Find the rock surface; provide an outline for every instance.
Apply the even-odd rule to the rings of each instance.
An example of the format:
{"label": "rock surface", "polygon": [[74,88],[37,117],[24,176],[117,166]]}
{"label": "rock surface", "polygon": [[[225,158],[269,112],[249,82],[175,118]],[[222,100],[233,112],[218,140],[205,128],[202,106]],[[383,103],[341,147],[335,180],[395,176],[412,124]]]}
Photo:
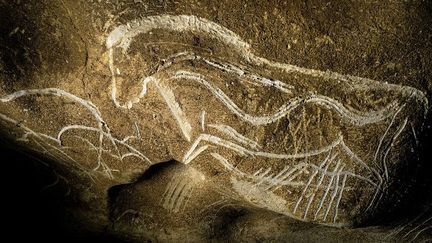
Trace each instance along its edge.
{"label": "rock surface", "polygon": [[[75,208],[79,219],[86,218],[94,225],[111,225],[111,231],[130,239],[179,240],[263,240],[299,239],[308,232],[322,232],[324,239],[351,237],[362,239],[362,230],[337,230],[330,227],[354,227],[371,225],[397,209],[418,186],[413,178],[418,178],[420,145],[427,126],[431,85],[432,32],[430,28],[430,4],[423,2],[368,2],[324,3],[320,1],[287,3],[222,1],[215,2],[175,1],[63,1],[36,2],[1,2],[0,14],[8,20],[0,24],[0,124],[7,137],[23,150],[50,161],[55,170],[67,180],[73,194],[84,204]],[[420,231],[412,230],[420,239],[427,230],[428,217],[420,216]],[[384,229],[371,229],[366,232],[370,241],[379,240]]]}

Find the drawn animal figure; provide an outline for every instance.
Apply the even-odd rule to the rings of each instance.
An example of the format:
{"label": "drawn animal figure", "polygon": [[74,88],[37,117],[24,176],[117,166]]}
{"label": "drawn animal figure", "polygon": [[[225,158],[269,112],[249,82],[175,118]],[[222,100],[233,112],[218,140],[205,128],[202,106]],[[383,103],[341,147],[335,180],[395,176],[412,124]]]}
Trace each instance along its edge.
{"label": "drawn animal figure", "polygon": [[[375,207],[381,199],[392,173],[393,164],[398,158],[394,147],[407,139],[404,132],[410,126],[415,138],[415,120],[406,113],[407,109],[418,109],[421,117],[427,110],[427,100],[420,91],[410,87],[383,83],[368,79],[331,72],[304,68],[268,60],[253,53],[251,46],[230,30],[211,21],[199,17],[184,15],[160,15],[139,19],[117,27],[110,33],[106,41],[112,78],[112,99],[117,108],[131,109],[158,96],[160,102],[164,102],[183,139],[171,148],[173,158],[202,171],[212,180],[224,187],[231,187],[233,191],[252,204],[303,220],[335,225],[343,225],[350,221],[350,215]],[[192,44],[160,40],[171,33],[184,36],[192,35]],[[195,39],[201,42],[217,43],[215,48],[193,45]],[[223,176],[212,176],[209,167],[222,172]],[[163,54],[155,55],[151,46]],[[361,145],[370,144],[367,148]]]}
{"label": "drawn animal figure", "polygon": [[[266,209],[301,220],[336,226],[348,225],[370,214],[384,199],[397,167],[417,139],[416,131],[420,130],[428,107],[427,100],[422,92],[412,87],[383,83],[368,79],[326,71],[320,71],[272,61],[254,54],[251,46],[232,31],[207,19],[189,15],[158,15],[143,18],[115,27],[107,37],[106,44],[111,80],[110,97],[115,107],[109,114],[133,114],[138,119],[133,123],[134,135],[122,135],[117,128],[128,125],[106,115],[97,105],[102,100],[91,102],[59,87],[22,90],[0,97],[1,106],[8,105],[8,114],[0,114],[1,125],[20,129],[18,140],[31,144],[35,149],[59,162],[63,161],[90,175],[101,170],[112,180],[116,179],[116,173],[122,175],[122,162],[129,160],[150,165],[160,162],[145,143],[167,146],[168,158],[176,160],[191,168],[174,177],[161,197],[161,207],[174,213],[182,213],[193,201],[195,193],[199,193],[200,183],[212,183],[229,197],[253,206]],[[26,97],[38,97],[38,100],[72,102],[81,114],[76,123],[63,125],[58,128],[49,128],[50,132],[39,132],[34,127],[37,121],[27,122],[14,117],[24,117],[12,103]],[[82,148],[93,153],[76,153],[77,148],[67,147],[67,139],[75,139]],[[93,173],[81,161],[97,161]],[[142,139],[148,134],[157,134],[148,140]]]}

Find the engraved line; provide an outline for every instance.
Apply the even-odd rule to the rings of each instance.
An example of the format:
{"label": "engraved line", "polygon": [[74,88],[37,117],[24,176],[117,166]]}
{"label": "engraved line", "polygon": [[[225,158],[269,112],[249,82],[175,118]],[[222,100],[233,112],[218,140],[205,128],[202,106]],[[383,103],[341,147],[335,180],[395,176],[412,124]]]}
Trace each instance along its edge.
{"label": "engraved line", "polygon": [[332,197],[331,195],[330,202],[328,204],[327,209],[323,218],[323,221],[325,221],[327,217],[333,203],[334,199],[335,199],[339,189],[339,183],[341,172],[345,166],[344,164],[338,171],[338,172],[336,177],[335,186],[333,190]]}
{"label": "engraved line", "polygon": [[[321,209],[328,194],[331,186],[333,183],[335,175],[332,175],[330,179],[329,183],[325,192],[324,193],[322,198],[319,204],[319,206],[315,214],[314,219],[315,220],[316,220]],[[338,160],[338,161],[333,171],[334,172],[336,172],[338,169],[340,165],[341,160]]]}
{"label": "engraved line", "polygon": [[278,111],[271,115],[263,116],[254,116],[246,113],[237,106],[223,91],[216,87],[206,80],[200,74],[182,70],[177,72],[171,79],[186,79],[196,81],[203,85],[232,112],[243,120],[255,125],[260,125],[272,123],[287,115],[296,108],[307,103],[311,103],[319,105],[335,111],[340,114],[342,118],[355,125],[362,126],[366,124],[375,123],[383,120],[392,114],[391,110],[398,106],[398,102],[394,101],[381,110],[375,111],[371,111],[367,113],[361,112],[354,113],[346,108],[339,102],[326,96],[310,94],[304,98],[300,97],[292,98],[284,105],[279,108]]}
{"label": "engraved line", "polygon": [[405,106],[405,104],[404,104],[396,111],[391,120],[391,121],[388,126],[383,135],[380,139],[377,149],[374,156],[373,163],[376,163],[377,157],[383,142],[389,131],[395,120],[395,119],[399,113]]}
{"label": "engraved line", "polygon": [[323,172],[321,174],[319,180],[315,189],[309,199],[304,213],[303,219],[306,219],[308,212],[318,190],[322,183],[330,165],[334,160],[337,156],[338,154],[336,153],[330,158],[328,163],[326,165]]}
{"label": "engraved line", "polygon": [[202,132],[205,132],[205,120],[206,112],[207,111],[203,110],[200,115],[200,119],[201,129]]}
{"label": "engraved line", "polygon": [[398,137],[402,132],[405,128],[407,124],[408,120],[408,118],[406,118],[396,132],[391,141],[391,143],[390,145],[387,149],[384,155],[383,160],[383,165],[385,176],[388,180],[389,178],[387,163],[387,157],[390,151],[393,147],[395,142]]}
{"label": "engraved line", "polygon": [[[318,168],[311,176],[308,181],[299,198],[294,208],[293,213],[295,213],[303,198],[306,193],[306,192],[309,187],[309,186],[315,177],[319,172]],[[320,169],[326,164],[329,159],[331,155],[331,153],[329,153],[324,160],[320,163],[319,167]]]}
{"label": "engraved line", "polygon": [[336,204],[334,211],[334,214],[333,223],[336,223],[338,212],[339,205],[342,197],[343,191],[345,187],[346,183],[347,175],[345,175],[343,179],[342,184],[339,195],[337,199]]}
{"label": "engraved line", "polygon": [[207,126],[214,128],[223,133],[234,139],[240,143],[248,146],[253,149],[257,149],[262,147],[256,142],[244,136],[238,132],[233,128],[227,125],[219,124],[210,124]]}

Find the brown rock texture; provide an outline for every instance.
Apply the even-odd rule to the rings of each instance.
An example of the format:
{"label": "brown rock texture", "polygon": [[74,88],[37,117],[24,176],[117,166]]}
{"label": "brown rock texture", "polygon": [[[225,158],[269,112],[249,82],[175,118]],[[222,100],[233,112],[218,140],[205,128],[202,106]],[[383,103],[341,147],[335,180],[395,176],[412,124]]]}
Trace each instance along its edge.
{"label": "brown rock texture", "polygon": [[421,145],[427,130],[431,80],[432,35],[429,4],[425,2],[380,2],[358,1],[348,2],[295,1],[291,2],[229,1],[60,1],[34,2],[0,2],[0,13],[5,19],[0,25],[0,126],[6,137],[22,150],[46,161],[62,176],[79,202],[72,210],[79,220],[87,220],[89,225],[105,226],[125,239],[165,241],[244,240],[299,240],[305,233],[322,232],[322,239],[361,240],[375,241],[386,235],[389,241],[402,232],[413,240],[428,239],[429,217],[422,214],[404,228],[386,233],[383,228],[366,230],[346,229],[331,233],[333,228],[369,226],[395,212],[418,186],[413,178],[419,178]]}

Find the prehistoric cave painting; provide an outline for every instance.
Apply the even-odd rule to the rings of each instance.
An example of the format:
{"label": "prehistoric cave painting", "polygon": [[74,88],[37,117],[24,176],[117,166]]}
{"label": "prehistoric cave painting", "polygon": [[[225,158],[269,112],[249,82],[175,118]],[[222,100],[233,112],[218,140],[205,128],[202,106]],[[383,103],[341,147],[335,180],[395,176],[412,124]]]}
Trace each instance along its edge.
{"label": "prehistoric cave painting", "polygon": [[[427,101],[421,92],[411,87],[379,83],[373,80],[330,72],[319,71],[271,61],[253,54],[251,47],[233,32],[211,21],[193,16],[158,15],[141,19],[116,27],[107,38],[106,45],[109,50],[109,59],[112,76],[112,100],[118,108],[133,109],[135,105],[145,101],[147,94],[152,87],[162,98],[184,139],[192,144],[184,149],[182,158],[175,158],[191,166],[197,160],[208,161],[207,153],[230,175],[233,190],[255,205],[304,220],[311,220],[338,225],[338,209],[345,191],[359,190],[357,183],[362,182],[369,192],[357,193],[368,198],[368,209],[378,201],[389,177],[389,155],[401,134],[411,122],[403,110],[406,106],[419,105],[426,113]],[[303,120],[297,123],[297,131],[302,125],[304,130],[291,137],[292,143],[309,133],[307,124],[315,122],[315,129],[327,121],[312,121],[308,116],[313,116],[313,107],[319,112],[330,111],[332,119],[338,119],[350,129],[367,130],[374,126],[385,126],[374,151],[369,151],[364,159],[346,143],[348,134],[339,131],[326,138],[327,143],[314,146],[303,142],[303,148],[294,148],[291,153],[279,153],[262,143],[239,132],[235,127],[245,130],[258,129],[303,112]],[[142,42],[141,36],[150,35],[159,30],[193,35],[215,40],[235,55],[234,60],[225,61],[223,56],[208,55],[196,48],[185,48],[186,44],[160,41],[151,44],[169,48],[173,53],[159,60],[153,65],[146,60],[152,57],[138,54],[144,50],[132,45]],[[246,85],[230,88],[247,89],[248,85],[267,88],[269,92],[279,93],[286,97],[278,108],[264,114],[250,113],[231,97],[232,90],[222,89],[232,80],[237,80]],[[337,99],[339,95],[323,91],[322,87],[330,83],[321,81],[327,80],[342,87],[347,95],[355,93],[378,94],[369,101],[367,96],[354,98],[360,99],[359,103],[350,106]],[[258,74],[263,69],[299,77],[317,82],[311,90],[304,90],[299,81],[282,81]],[[191,102],[181,89],[200,86],[210,94],[203,104]],[[240,157],[246,158],[243,164],[250,163],[256,166],[236,166]],[[142,67],[136,67],[133,59],[145,60]],[[130,65],[143,72],[130,74]],[[135,92],[129,92],[131,85],[135,85]],[[226,118],[233,113],[236,118]],[[321,140],[317,136],[308,139]],[[323,126],[317,129],[331,129]],[[320,90],[329,95],[319,94]],[[212,106],[218,102],[221,106]],[[259,168],[253,172],[250,168]]]}
{"label": "prehistoric cave painting", "polygon": [[[172,158],[194,168],[196,173],[174,176],[161,198],[161,206],[175,213],[183,211],[194,193],[200,193],[196,186],[203,180],[212,181],[221,188],[251,204],[302,220],[339,226],[351,224],[356,215],[378,204],[391,177],[391,169],[398,159],[395,149],[409,132],[414,139],[428,105],[425,96],[417,89],[332,72],[309,69],[271,61],[255,55],[250,45],[233,32],[211,21],[193,16],[158,15],[144,18],[116,27],[106,39],[111,75],[111,98],[115,106],[123,112],[147,113],[144,104],[164,104],[160,113],[166,122],[174,124],[175,130],[164,131],[161,136],[182,137],[168,144]],[[113,135],[115,124],[108,124],[95,104],[59,88],[46,88],[20,91],[2,97],[0,101],[7,105],[18,99],[31,96],[54,97],[72,102],[91,115],[90,124],[66,124],[53,134],[40,133],[4,114],[0,116],[2,121],[20,127],[25,132],[20,140],[31,142],[44,153],[59,161],[66,161],[87,171],[74,157],[69,147],[62,145],[65,134],[82,141],[85,148],[96,153],[96,170],[101,169],[112,179],[114,170],[107,165],[106,160],[123,161],[131,156],[149,164],[159,163],[148,156],[148,151],[129,143],[135,137],[141,137],[139,127],[135,135],[119,138]],[[204,46],[187,44],[188,35]],[[163,38],[179,37],[179,41],[158,41],[159,35]],[[138,119],[133,125],[152,123],[147,119]],[[79,135],[79,131],[89,133],[87,137]]]}

